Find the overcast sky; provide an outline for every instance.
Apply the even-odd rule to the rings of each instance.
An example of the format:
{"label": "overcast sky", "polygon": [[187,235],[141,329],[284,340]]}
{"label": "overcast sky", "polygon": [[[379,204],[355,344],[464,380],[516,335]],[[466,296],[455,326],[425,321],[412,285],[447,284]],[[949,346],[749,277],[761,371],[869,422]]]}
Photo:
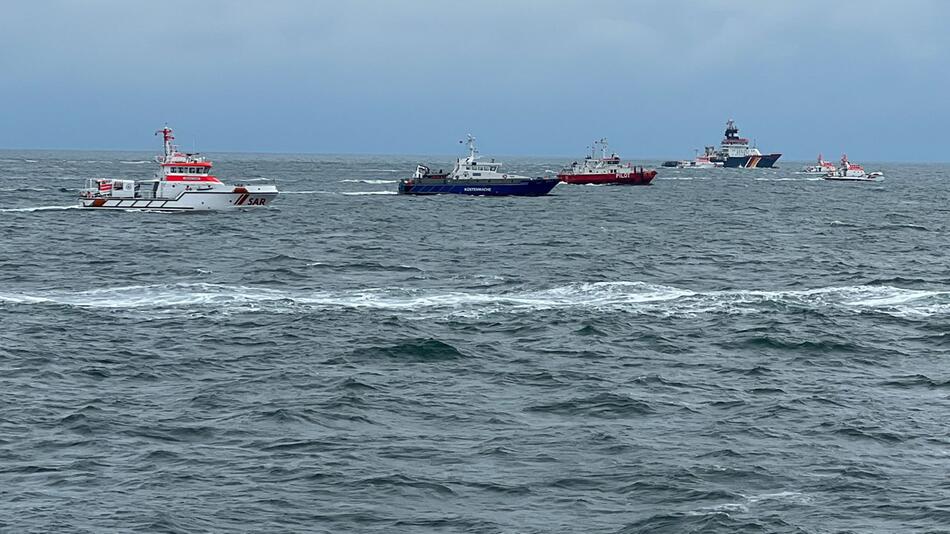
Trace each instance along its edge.
{"label": "overcast sky", "polygon": [[9,0],[0,15],[0,148],[156,149],[153,131],[168,122],[186,146],[196,141],[204,151],[451,154],[467,131],[476,135],[484,154],[580,155],[592,139],[607,136],[616,150],[629,158],[691,157],[695,148],[719,142],[726,119],[735,118],[743,135],[754,139],[763,152],[783,151],[788,159],[811,159],[820,151],[832,157],[846,150],[854,159],[866,161],[950,161],[945,126],[950,118],[950,0],[791,0],[785,1],[654,0],[603,1],[539,0],[261,1]]}

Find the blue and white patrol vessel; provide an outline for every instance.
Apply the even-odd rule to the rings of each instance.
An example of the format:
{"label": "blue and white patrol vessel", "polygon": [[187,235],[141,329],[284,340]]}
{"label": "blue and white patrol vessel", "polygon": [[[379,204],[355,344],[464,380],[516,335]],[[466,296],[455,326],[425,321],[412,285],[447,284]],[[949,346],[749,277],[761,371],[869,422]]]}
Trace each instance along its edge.
{"label": "blue and white patrol vessel", "polygon": [[474,137],[469,134],[466,139],[470,154],[466,157],[457,159],[455,166],[450,172],[433,172],[426,165],[418,165],[412,177],[399,181],[398,190],[400,194],[430,195],[437,194],[454,194],[492,196],[540,196],[548,194],[559,182],[558,178],[530,177],[500,172],[501,163],[494,160],[484,161],[479,159]]}

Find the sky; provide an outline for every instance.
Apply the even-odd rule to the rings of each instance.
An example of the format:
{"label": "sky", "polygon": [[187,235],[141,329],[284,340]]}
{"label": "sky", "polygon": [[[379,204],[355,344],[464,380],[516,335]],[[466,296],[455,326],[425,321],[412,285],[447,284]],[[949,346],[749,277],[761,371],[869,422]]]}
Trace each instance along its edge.
{"label": "sky", "polygon": [[829,160],[843,152],[860,161],[950,161],[945,128],[950,120],[949,0],[466,0],[272,0],[268,2],[233,0],[6,0],[0,18],[0,149],[159,149],[153,132],[167,122],[184,148],[206,151],[309,153],[452,154],[462,150],[457,141],[471,131],[484,155],[580,156],[595,138],[608,137],[612,148],[627,158],[692,158],[694,149],[720,142],[726,119],[735,119],[743,136],[753,139],[763,152],[784,152],[786,159],[811,160],[821,151]]}

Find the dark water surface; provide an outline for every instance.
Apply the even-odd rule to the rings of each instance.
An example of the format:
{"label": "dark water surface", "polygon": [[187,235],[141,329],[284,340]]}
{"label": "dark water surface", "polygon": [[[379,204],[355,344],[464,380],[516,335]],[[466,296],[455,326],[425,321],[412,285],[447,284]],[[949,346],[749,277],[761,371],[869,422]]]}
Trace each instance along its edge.
{"label": "dark water surface", "polygon": [[[7,532],[253,532],[708,533],[950,532],[950,166],[881,166],[888,180],[875,184],[831,183],[795,174],[795,163],[776,170],[667,170],[648,188],[561,186],[544,198],[409,198],[389,194],[417,158],[215,155],[219,176],[229,181],[276,177],[284,193],[270,209],[204,216],[70,210],[76,190],[87,176],[149,177],[151,153],[0,152],[0,433],[0,530]],[[508,169],[536,175],[564,161],[510,160]]]}

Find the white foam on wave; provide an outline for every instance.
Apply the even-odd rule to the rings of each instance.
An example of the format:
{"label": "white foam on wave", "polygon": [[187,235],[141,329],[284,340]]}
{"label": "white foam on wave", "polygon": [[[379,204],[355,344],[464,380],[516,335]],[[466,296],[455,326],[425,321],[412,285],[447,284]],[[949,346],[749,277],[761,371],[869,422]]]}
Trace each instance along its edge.
{"label": "white foam on wave", "polygon": [[896,288],[876,287],[866,287],[864,291],[856,292],[844,305],[860,310],[874,310],[905,318],[921,318],[933,316],[950,314],[950,291],[918,290],[903,289],[895,291]]}
{"label": "white foam on wave", "polygon": [[0,302],[19,304],[54,304],[93,308],[166,309],[191,311],[198,307],[237,311],[266,311],[284,313],[310,308],[359,309],[409,313],[421,318],[446,317],[477,317],[499,313],[525,313],[549,310],[583,310],[645,314],[672,317],[687,317],[711,313],[737,314],[756,313],[768,306],[794,306],[812,309],[830,309],[855,313],[882,313],[911,319],[950,314],[950,291],[911,290],[887,286],[849,286],[790,291],[752,291],[742,290],[699,292],[642,282],[600,282],[596,283],[577,283],[541,290],[493,292],[438,291],[425,289],[373,288],[333,292],[300,292],[263,288],[202,283],[146,285],[105,288],[78,292],[44,292],[37,294],[0,293]]}
{"label": "white foam on wave", "polygon": [[55,301],[46,298],[28,295],[5,293],[0,292],[0,302],[7,302],[17,304],[27,304],[50,303]]}
{"label": "white foam on wave", "polygon": [[280,195],[295,194],[333,194],[335,193],[330,191],[316,190],[305,190],[301,191],[280,191]]}
{"label": "white foam on wave", "polygon": [[708,507],[701,508],[697,510],[687,511],[685,515],[692,516],[702,516],[719,514],[742,513],[748,512],[748,508],[746,505],[739,503],[724,503]]}
{"label": "white foam on wave", "polygon": [[353,196],[376,195],[394,195],[398,193],[395,191],[362,191],[358,192],[342,192],[341,195]]}
{"label": "white foam on wave", "polygon": [[76,292],[52,292],[42,295],[32,295],[0,293],[0,301],[18,304],[55,304],[87,308],[174,308],[198,306],[228,306],[287,299],[283,293],[269,289],[199,283],[195,284],[138,285],[95,289]]}
{"label": "white foam on wave", "polygon": [[47,191],[47,188],[35,187],[8,187],[6,188],[0,188],[0,192],[25,192],[29,191],[36,192]]}
{"label": "white foam on wave", "polygon": [[387,184],[398,183],[398,180],[367,179],[345,179],[339,181],[342,183],[354,183],[377,184]]}
{"label": "white foam on wave", "polygon": [[784,491],[775,493],[744,496],[750,503],[756,503],[764,501],[782,501],[796,503],[805,503],[810,502],[810,498],[800,492],[790,491]]}
{"label": "white foam on wave", "polygon": [[11,208],[0,208],[0,212],[35,212],[40,211],[63,210],[78,209],[78,204],[72,204],[74,205],[54,206],[41,206],[33,207]]}
{"label": "white foam on wave", "polygon": [[132,165],[139,165],[152,163],[151,161],[143,160],[135,160],[131,161],[120,161],[121,164]]}

